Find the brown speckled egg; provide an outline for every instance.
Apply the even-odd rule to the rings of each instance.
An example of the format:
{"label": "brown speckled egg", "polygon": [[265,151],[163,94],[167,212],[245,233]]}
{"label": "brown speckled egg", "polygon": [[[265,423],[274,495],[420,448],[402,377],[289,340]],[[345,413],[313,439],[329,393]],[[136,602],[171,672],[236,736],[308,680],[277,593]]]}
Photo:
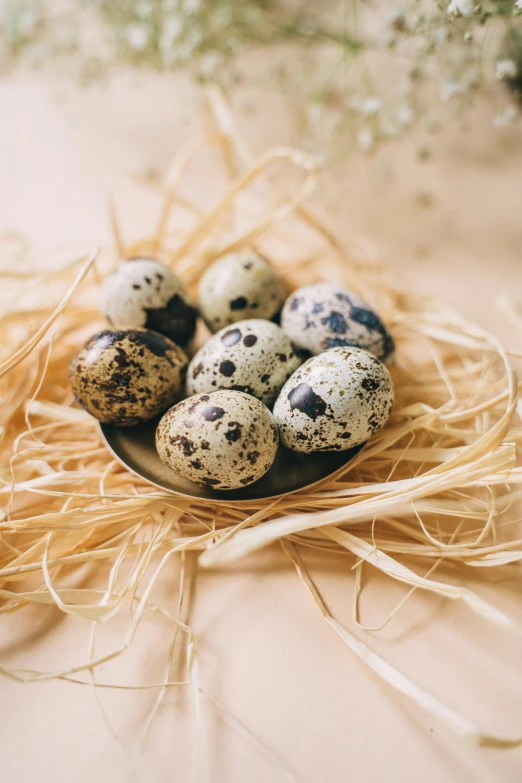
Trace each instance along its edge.
{"label": "brown speckled egg", "polygon": [[185,378],[188,359],[182,350],[169,339],[152,331],[141,329],[103,330],[89,339],[71,362],[70,375],[73,393],[80,405],[101,422],[124,426],[133,425],[146,421],[160,414],[181,396]]}
{"label": "brown speckled egg", "polygon": [[283,388],[274,406],[274,417],[279,428],[282,444],[294,450],[304,452],[346,450],[364,443],[384,425],[391,411],[394,397],[392,379],[386,366],[368,351],[352,347],[339,347],[328,350],[308,360],[292,375]]}
{"label": "brown speckled egg", "polygon": [[264,258],[252,251],[244,251],[228,254],[220,258],[211,265],[202,277],[199,286],[199,303],[201,313],[210,330],[215,332],[227,325],[249,318],[271,319],[279,313],[284,302],[286,294],[285,286],[272,267]]}
{"label": "brown speckled egg", "polygon": [[347,345],[362,348],[369,351],[384,361],[393,355],[395,348],[391,334],[375,311],[357,295],[337,285],[323,282],[296,289],[285,303],[281,316],[281,326],[298,348],[318,354],[330,348]]}
{"label": "brown speckled egg", "polygon": [[101,287],[101,309],[112,326],[143,327],[165,335],[183,347],[194,335],[196,325],[197,313],[185,284],[170,268],[154,258],[138,257],[122,261],[116,270],[105,279]]}
{"label": "brown speckled egg", "polygon": [[178,403],[163,416],[156,431],[156,447],[161,460],[170,468],[194,483],[209,488],[221,490],[232,490],[251,484],[262,477],[270,468],[274,460],[278,445],[278,431],[271,413],[259,400],[242,392],[231,390],[221,390],[206,394],[197,394]]}
{"label": "brown speckled egg", "polygon": [[273,404],[280,390],[287,379],[301,364],[301,360],[295,353],[288,337],[279,326],[269,321],[260,319],[248,319],[226,327],[211,337],[197,353],[189,366],[187,377],[187,390],[189,394],[212,391],[225,388],[235,389],[253,395],[269,406]]}

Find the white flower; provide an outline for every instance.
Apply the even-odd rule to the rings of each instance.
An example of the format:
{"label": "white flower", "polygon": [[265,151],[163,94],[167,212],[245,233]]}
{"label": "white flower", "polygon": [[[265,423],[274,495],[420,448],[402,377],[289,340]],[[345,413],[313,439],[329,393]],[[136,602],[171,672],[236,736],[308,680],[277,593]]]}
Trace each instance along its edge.
{"label": "white flower", "polygon": [[405,11],[401,8],[396,8],[391,10],[386,19],[385,27],[396,32],[406,32],[408,29],[408,25],[406,16]]}
{"label": "white flower", "polygon": [[154,6],[151,0],[142,0],[136,4],[135,11],[138,16],[143,19],[149,18],[153,15],[154,11]]}
{"label": "white flower", "polygon": [[369,151],[372,147],[374,143],[374,135],[371,129],[367,127],[363,127],[363,128],[359,130],[357,137],[357,145],[360,150],[364,152]]}
{"label": "white flower", "polygon": [[380,46],[384,48],[390,48],[394,46],[400,34],[408,32],[409,27],[405,11],[401,8],[394,8],[388,13],[380,33],[378,41]]}
{"label": "white flower", "polygon": [[475,7],[473,1],[474,0],[451,0],[447,8],[448,14],[453,15],[460,15],[465,17],[470,16],[473,12]]}
{"label": "white flower", "polygon": [[324,113],[324,107],[321,103],[317,101],[312,101],[309,105],[306,110],[306,120],[309,125],[316,125],[321,119]]}
{"label": "white flower", "polygon": [[200,8],[201,4],[200,0],[183,0],[183,9],[187,14],[191,14],[197,12]]}
{"label": "white flower", "polygon": [[159,44],[162,60],[164,64],[172,64],[181,58],[178,52],[174,46],[182,34],[183,30],[183,26],[181,20],[177,17],[172,16],[167,19],[164,24],[161,33]]}
{"label": "white flower", "polygon": [[434,43],[438,45],[444,43],[448,38],[448,31],[445,27],[441,27],[434,30],[433,35],[433,39]]}
{"label": "white flower", "polygon": [[161,37],[166,41],[173,41],[180,37],[183,27],[181,20],[175,16],[170,16],[165,22],[162,29]]}
{"label": "white flower", "polygon": [[379,134],[380,136],[388,139],[392,139],[397,137],[400,131],[399,127],[390,118],[382,117],[379,123]]}
{"label": "white flower", "polygon": [[215,74],[221,63],[221,57],[217,53],[213,52],[212,53],[208,53],[201,58],[200,65],[200,72],[202,76],[207,78],[211,77]]}
{"label": "white flower", "polygon": [[510,124],[514,122],[517,117],[517,112],[514,106],[510,105],[505,109],[497,114],[493,120],[493,125],[497,127],[502,127]]}
{"label": "white flower", "polygon": [[138,52],[144,51],[147,45],[149,38],[149,33],[145,26],[137,24],[127,26],[125,33],[128,43],[132,49]]}
{"label": "white flower", "polygon": [[397,35],[392,30],[388,30],[384,29],[379,36],[378,43],[380,47],[388,49],[393,47],[397,41]]}
{"label": "white flower", "polygon": [[37,20],[36,14],[31,11],[32,10],[27,9],[17,18],[16,23],[17,30],[18,34],[24,37],[31,35],[34,30],[36,26]]}
{"label": "white flower", "polygon": [[400,125],[403,127],[410,125],[414,118],[414,112],[412,106],[408,103],[402,103],[397,110],[397,119]]}
{"label": "white flower", "polygon": [[468,88],[464,82],[455,80],[447,80],[442,83],[440,90],[440,96],[441,100],[445,101],[449,101],[454,97],[460,95],[464,95]]}
{"label": "white flower", "polygon": [[177,49],[176,55],[175,59],[179,61],[184,61],[189,59],[194,53],[194,48],[188,43],[182,43]]}
{"label": "white flower", "polygon": [[517,65],[515,61],[511,59],[502,59],[497,62],[496,67],[496,76],[497,80],[500,80],[508,78],[514,78],[517,74]]}
{"label": "white flower", "polygon": [[382,107],[382,101],[378,98],[374,96],[370,96],[364,99],[353,99],[350,103],[350,108],[366,116],[376,116],[380,111]]}
{"label": "white flower", "polygon": [[479,82],[477,73],[471,72],[463,75],[460,80],[451,78],[442,83],[440,90],[440,96],[442,100],[447,101],[453,98],[453,97],[465,95],[469,90],[477,88]]}

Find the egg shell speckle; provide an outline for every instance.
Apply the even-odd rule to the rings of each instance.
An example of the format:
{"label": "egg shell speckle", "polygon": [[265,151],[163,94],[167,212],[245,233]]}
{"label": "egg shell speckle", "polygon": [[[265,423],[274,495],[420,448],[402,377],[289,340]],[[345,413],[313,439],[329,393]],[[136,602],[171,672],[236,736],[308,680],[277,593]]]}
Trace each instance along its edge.
{"label": "egg shell speckle", "polygon": [[217,389],[228,388],[238,390],[253,395],[269,406],[273,404],[284,383],[301,363],[301,359],[294,353],[290,340],[280,327],[269,321],[258,319],[248,319],[226,327],[210,338],[194,357],[189,367],[187,375],[187,390],[189,394],[213,391]]}
{"label": "egg shell speckle", "polygon": [[286,296],[285,285],[268,262],[264,258],[253,252],[239,252],[225,255],[212,264],[202,277],[199,286],[199,303],[201,313],[211,331],[215,332],[227,325],[249,318],[273,319],[279,313]]}
{"label": "egg shell speckle", "polygon": [[196,325],[197,313],[186,286],[171,269],[156,259],[139,257],[122,261],[116,270],[105,279],[101,287],[101,306],[104,314],[113,326],[131,326],[147,328],[167,336],[179,345],[184,346],[194,335]]}
{"label": "egg shell speckle", "polygon": [[278,431],[271,413],[259,400],[241,392],[230,390],[223,390],[205,394],[200,394],[187,398],[170,409],[161,419],[156,432],[156,445],[160,458],[167,466],[192,482],[205,487],[222,490],[230,490],[249,485],[263,476],[273,463],[278,447]]}
{"label": "egg shell speckle", "polygon": [[188,361],[182,349],[166,337],[146,329],[103,330],[89,339],[73,359],[70,369],[70,376],[73,393],[80,405],[101,422],[124,426],[133,425],[146,421],[160,414],[180,398],[183,389]]}
{"label": "egg shell speckle", "polygon": [[378,315],[359,296],[336,285],[328,283],[317,283],[299,289],[292,293],[285,303],[281,316],[281,325],[295,345],[314,354],[318,354],[330,348],[346,345],[359,347],[369,351],[384,361],[392,356],[395,349],[394,342],[389,332]]}
{"label": "egg shell speckle", "polygon": [[362,444],[384,425],[390,413],[394,399],[392,379],[386,366],[373,355],[364,350],[351,347],[339,347],[327,351],[306,361],[291,377],[284,386],[274,406],[274,417],[279,428],[281,441],[286,447],[302,452],[346,450]]}

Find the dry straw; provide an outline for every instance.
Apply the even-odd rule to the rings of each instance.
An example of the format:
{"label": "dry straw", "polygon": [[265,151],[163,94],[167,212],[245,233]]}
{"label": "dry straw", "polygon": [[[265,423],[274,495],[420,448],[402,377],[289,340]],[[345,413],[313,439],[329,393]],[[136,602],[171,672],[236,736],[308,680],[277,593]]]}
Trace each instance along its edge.
{"label": "dry straw", "polygon": [[[125,653],[149,613],[159,615],[172,624],[173,638],[164,681],[147,687],[159,689],[148,725],[169,687],[189,686],[197,726],[203,693],[198,685],[196,645],[182,602],[188,571],[225,563],[278,541],[323,616],[344,643],[386,682],[459,735],[479,744],[507,748],[520,744],[522,739],[492,736],[424,690],[372,651],[366,633],[350,631],[331,615],[301,556],[311,546],[327,560],[335,552],[350,553],[349,569],[356,567],[355,618],[357,624],[363,563],[404,584],[461,602],[493,626],[518,634],[516,622],[466,586],[467,576],[477,568],[510,569],[522,559],[522,542],[508,512],[521,494],[522,469],[516,465],[522,434],[517,413],[519,385],[511,363],[519,355],[505,351],[495,338],[425,297],[394,287],[381,267],[367,254],[353,254],[301,206],[316,182],[316,162],[293,148],[274,149],[253,161],[220,94],[210,92],[209,134],[176,157],[162,184],[142,182],[158,196],[158,224],[152,236],[133,244],[125,243],[114,206],[112,216],[119,254],[155,253],[173,266],[193,286],[208,263],[225,251],[255,245],[267,253],[291,286],[326,277],[344,283],[374,303],[392,329],[398,347],[393,372],[397,400],[389,422],[345,469],[312,491],[301,491],[275,501],[252,503],[252,507],[219,506],[158,492],[119,465],[103,447],[96,422],[75,406],[68,383],[68,364],[78,345],[101,325],[96,299],[99,275],[114,263],[115,254],[95,252],[59,267],[20,265],[16,256],[24,252],[12,237],[5,237],[4,250],[14,260],[4,278],[0,328],[2,416],[0,562],[2,613],[17,612],[30,604],[55,605],[61,611],[91,622],[90,656],[73,667],[43,672],[0,665],[3,674],[24,681],[56,678],[94,684],[96,667]],[[182,185],[193,158],[213,144],[222,154],[231,181],[212,209],[204,212],[183,195]],[[128,634],[117,648],[97,656],[94,643],[97,626],[133,605]],[[174,558],[181,563],[180,605],[176,614],[154,603],[150,593]],[[79,567],[101,563],[110,575],[104,587],[73,586]],[[182,681],[170,679],[177,633],[185,637],[186,677]],[[432,573],[443,560],[458,566],[459,586],[436,579]]]}

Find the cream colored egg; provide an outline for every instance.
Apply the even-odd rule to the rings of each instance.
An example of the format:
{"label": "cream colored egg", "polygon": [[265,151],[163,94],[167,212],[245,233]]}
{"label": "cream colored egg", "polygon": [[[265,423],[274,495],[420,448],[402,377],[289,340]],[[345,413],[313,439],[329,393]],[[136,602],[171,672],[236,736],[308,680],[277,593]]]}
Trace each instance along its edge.
{"label": "cream colored egg", "polygon": [[280,327],[269,321],[258,319],[250,319],[225,327],[209,339],[193,358],[187,374],[187,390],[189,394],[212,391],[223,388],[235,389],[253,395],[269,406],[273,404],[284,383],[301,363],[301,359],[296,355],[289,339]]}
{"label": "cream colored egg", "polygon": [[134,425],[148,420],[160,414],[180,398],[183,390],[188,360],[182,349],[166,337],[146,329],[103,330],[89,339],[73,359],[70,369],[70,376],[73,393],[80,405],[101,422],[123,426]]}
{"label": "cream colored egg", "polygon": [[351,347],[338,347],[327,351],[306,361],[287,381],[274,405],[274,417],[279,428],[282,444],[294,450],[303,452],[347,450],[364,443],[385,424],[392,408],[394,396],[392,379],[386,366],[368,351]]}
{"label": "cream colored egg", "polygon": [[285,303],[281,316],[281,326],[298,348],[317,354],[330,348],[347,345],[362,348],[369,351],[385,362],[391,356],[395,349],[393,338],[381,319],[375,311],[356,294],[334,284],[321,282],[298,289],[292,293]]}
{"label": "cream colored egg", "polygon": [[161,460],[170,468],[185,478],[204,487],[221,490],[231,490],[249,485],[261,478],[270,468],[274,460],[278,445],[278,431],[271,413],[259,400],[242,392],[230,390],[221,390],[207,394],[200,394],[187,398],[170,409],[161,419],[156,432],[156,447]]}
{"label": "cream colored egg", "polygon": [[211,265],[202,277],[199,286],[199,304],[201,313],[210,330],[215,332],[227,325],[249,318],[271,319],[279,313],[284,302],[286,294],[285,285],[268,262],[258,254],[251,251],[245,251],[228,254],[220,258]]}
{"label": "cream colored egg", "polygon": [[194,336],[196,326],[197,312],[184,282],[168,267],[154,258],[138,257],[122,261],[116,270],[105,279],[101,287],[101,301],[102,311],[113,326],[144,327],[165,335],[182,347]]}

